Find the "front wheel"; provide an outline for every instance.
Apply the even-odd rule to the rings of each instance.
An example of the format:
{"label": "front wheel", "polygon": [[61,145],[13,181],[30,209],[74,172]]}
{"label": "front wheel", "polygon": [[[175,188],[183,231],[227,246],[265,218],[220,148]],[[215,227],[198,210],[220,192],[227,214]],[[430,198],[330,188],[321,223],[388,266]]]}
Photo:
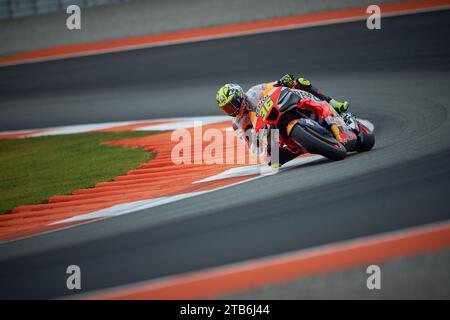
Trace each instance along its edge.
{"label": "front wheel", "polygon": [[319,154],[327,158],[335,161],[344,159],[347,154],[345,147],[336,140],[331,138],[323,139],[316,134],[313,133],[297,124],[291,129],[290,136],[293,141],[306,149],[309,153]]}
{"label": "front wheel", "polygon": [[356,146],[356,151],[361,152],[363,152],[368,151],[372,149],[375,143],[375,137],[373,133],[368,130],[365,126],[360,123],[358,123],[361,135],[358,138]]}

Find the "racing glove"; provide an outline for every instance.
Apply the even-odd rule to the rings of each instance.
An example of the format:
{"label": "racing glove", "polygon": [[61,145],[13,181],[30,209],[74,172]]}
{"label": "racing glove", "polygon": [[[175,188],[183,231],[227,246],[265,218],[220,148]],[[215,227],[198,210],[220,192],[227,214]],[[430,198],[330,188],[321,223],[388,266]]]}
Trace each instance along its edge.
{"label": "racing glove", "polygon": [[283,86],[291,88],[294,87],[295,83],[295,78],[293,75],[289,74],[285,74],[281,79],[277,81],[277,86]]}

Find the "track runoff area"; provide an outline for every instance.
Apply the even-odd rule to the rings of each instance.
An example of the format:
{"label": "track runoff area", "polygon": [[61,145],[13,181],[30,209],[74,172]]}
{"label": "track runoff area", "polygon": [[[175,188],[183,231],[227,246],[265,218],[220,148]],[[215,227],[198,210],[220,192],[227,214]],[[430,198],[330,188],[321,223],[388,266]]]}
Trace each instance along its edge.
{"label": "track runoff area", "polygon": [[[271,170],[250,155],[237,141],[222,145],[222,159],[240,154],[242,159],[231,164],[218,160],[216,152],[210,153],[211,142],[204,135],[214,135],[217,131],[222,132],[225,141],[231,141],[232,133],[229,120],[223,117],[195,117],[139,121],[4,132],[0,134],[0,138],[18,138],[70,133],[103,131],[164,131],[157,135],[111,142],[116,145],[135,147],[156,151],[158,155],[156,159],[140,165],[138,169],[129,171],[127,175],[117,177],[111,182],[98,183],[95,188],[75,190],[71,195],[50,197],[48,204],[23,206],[15,208],[8,220],[20,219],[22,223],[14,224],[4,223],[7,227],[1,229],[0,238],[7,241],[95,220],[126,214],[194,196],[278,173],[279,170]],[[197,273],[193,273],[95,292],[84,297],[91,298],[125,298],[196,299],[255,287],[268,282],[276,282],[303,275],[298,270],[323,271],[337,263],[346,267],[372,261],[379,261],[401,255],[413,254],[433,249],[444,248],[450,244],[449,223],[445,222],[396,232],[318,248],[215,268]],[[3,61],[5,65],[9,64],[24,63],[137,48],[145,46],[164,45],[181,42],[194,41],[249,34],[243,30],[229,33],[181,39],[165,42],[149,43],[97,50],[91,48],[58,55],[39,53],[13,60]],[[190,151],[192,163],[174,164],[172,153],[178,142],[174,137],[174,132],[187,132],[194,137]],[[294,24],[273,27],[273,31],[285,28],[296,28],[362,19],[362,14],[340,18],[334,17],[304,25]],[[391,10],[390,15],[436,10],[449,7],[437,0],[429,9],[421,1],[419,6]],[[320,156],[306,155],[291,162],[281,170],[319,160]],[[275,280],[272,276],[274,268],[282,271]],[[252,32],[269,32],[271,27],[265,27]],[[23,222],[31,215],[35,219],[29,224]],[[177,181],[176,187],[167,181]],[[211,287],[211,281],[219,284]],[[365,122],[369,126],[374,126],[369,122]]]}
{"label": "track runoff area", "polygon": [[[49,198],[47,204],[24,205],[12,209],[13,214],[0,216],[6,222],[0,230],[0,239],[7,240],[94,220],[126,214],[192,197],[281,172],[290,168],[322,159],[322,156],[306,154],[288,163],[280,169],[273,169],[267,166],[264,158],[253,155],[242,141],[236,137],[228,116],[211,116],[206,117],[159,119],[128,122],[80,125],[42,129],[7,132],[0,133],[0,139],[34,137],[80,133],[135,131],[161,131],[162,133],[145,137],[133,138],[107,143],[114,145],[142,148],[157,154],[156,159],[140,164],[138,169],[130,170],[126,175],[115,177],[113,182],[98,182],[93,188],[74,190],[71,195],[56,195]],[[362,120],[369,129],[373,129],[373,124],[366,120]]]}

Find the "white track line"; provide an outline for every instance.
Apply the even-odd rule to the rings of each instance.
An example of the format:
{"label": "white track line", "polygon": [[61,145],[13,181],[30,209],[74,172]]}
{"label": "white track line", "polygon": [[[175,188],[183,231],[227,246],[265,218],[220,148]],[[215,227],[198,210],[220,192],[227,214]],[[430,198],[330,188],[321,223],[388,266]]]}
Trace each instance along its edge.
{"label": "white track line", "polygon": [[226,121],[230,119],[228,116],[202,116],[198,117],[189,117],[167,118],[142,120],[128,121],[113,122],[90,124],[71,125],[67,126],[53,127],[34,129],[7,131],[0,132],[0,139],[2,135],[34,131],[38,131],[42,130],[43,132],[22,136],[25,137],[34,137],[58,135],[74,134],[98,130],[110,129],[113,128],[126,125],[130,125],[149,122],[152,123],[163,121],[171,121],[171,123],[156,125],[150,125],[132,130],[135,131],[159,131],[174,130],[182,128],[192,127],[196,123],[201,123],[208,124]]}
{"label": "white track line", "polygon": [[220,190],[254,180],[265,176],[279,173],[290,168],[323,159],[323,156],[313,156],[295,159],[291,161],[280,169],[271,169],[267,164],[252,166],[245,166],[228,170],[221,174],[216,175],[193,183],[197,183],[218,180],[234,177],[239,177],[249,175],[260,174],[259,176],[235,183],[205,191],[180,194],[172,196],[166,196],[120,204],[108,208],[93,212],[76,216],[59,221],[54,222],[49,225],[84,221],[94,219],[118,216],[143,210],[159,206],[204,194]]}

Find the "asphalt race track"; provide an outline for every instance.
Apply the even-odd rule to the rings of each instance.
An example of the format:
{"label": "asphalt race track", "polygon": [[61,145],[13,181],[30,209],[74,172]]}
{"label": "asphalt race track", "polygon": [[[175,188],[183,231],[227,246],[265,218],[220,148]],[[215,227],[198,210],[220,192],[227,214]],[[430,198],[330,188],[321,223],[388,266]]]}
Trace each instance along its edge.
{"label": "asphalt race track", "polygon": [[179,116],[221,114],[214,107],[215,92],[222,83],[232,81],[248,86],[253,83],[274,80],[286,72],[302,74],[331,96],[350,99],[355,114],[374,123],[377,141],[374,150],[368,153],[351,155],[341,162],[322,161],[291,169],[279,174],[182,201],[123,216],[0,245],[0,298],[53,298],[72,294],[66,287],[66,267],[74,263],[81,267],[83,292],[200,269],[403,228],[450,219],[450,89],[450,10],[382,19],[382,31],[368,31],[364,21],[156,48],[2,68],[0,72],[0,130],[35,128],[58,125]]}

